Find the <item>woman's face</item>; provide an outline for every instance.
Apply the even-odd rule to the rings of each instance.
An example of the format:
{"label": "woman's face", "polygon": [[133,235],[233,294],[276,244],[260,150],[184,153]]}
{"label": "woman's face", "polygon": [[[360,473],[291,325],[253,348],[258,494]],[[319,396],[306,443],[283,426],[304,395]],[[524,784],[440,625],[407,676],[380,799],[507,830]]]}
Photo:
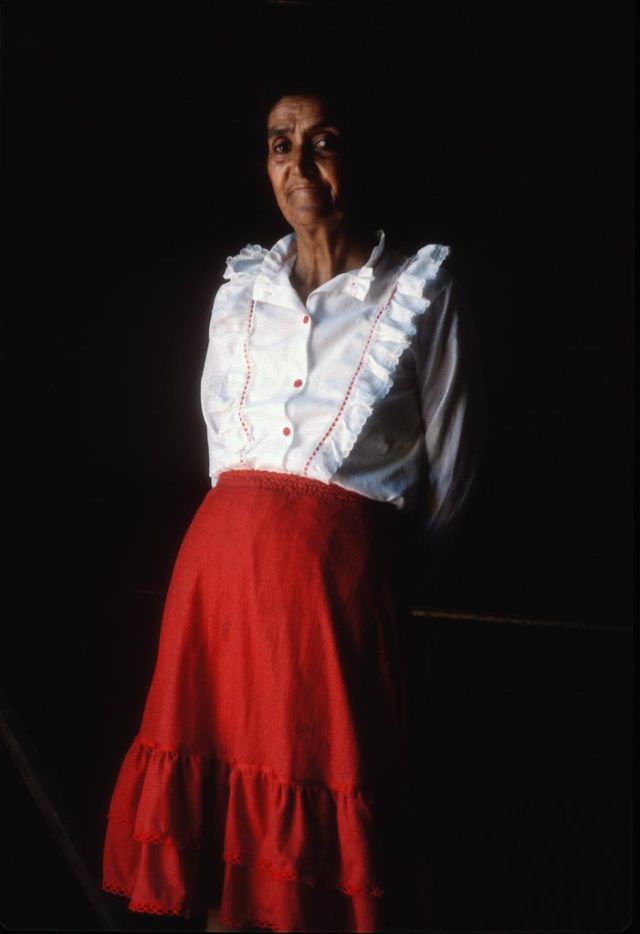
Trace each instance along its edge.
{"label": "woman's face", "polygon": [[344,217],[344,179],[341,130],[332,119],[323,100],[317,97],[282,97],[270,111],[267,123],[267,143],[268,147],[267,170],[279,208],[287,221],[294,229],[301,226],[313,226],[328,220],[340,222]]}

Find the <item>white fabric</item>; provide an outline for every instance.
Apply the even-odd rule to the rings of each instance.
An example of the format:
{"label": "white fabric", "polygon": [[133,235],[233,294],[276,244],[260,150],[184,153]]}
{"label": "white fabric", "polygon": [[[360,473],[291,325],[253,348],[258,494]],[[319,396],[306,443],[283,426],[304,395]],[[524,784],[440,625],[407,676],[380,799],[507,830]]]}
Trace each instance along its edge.
{"label": "white fabric", "polygon": [[252,244],[228,260],[223,283],[214,299],[202,385],[202,408],[206,424],[212,486],[223,470],[245,468],[297,474],[341,486],[375,500],[390,502],[400,508],[414,508],[424,499],[427,524],[435,528],[449,524],[464,501],[474,470],[468,402],[469,392],[462,351],[456,283],[441,266],[450,249],[430,243],[408,258],[386,248],[384,231],[377,231],[378,241],[363,268],[338,275],[311,292],[304,304],[288,279],[296,257],[295,234],[286,235],[269,250]]}

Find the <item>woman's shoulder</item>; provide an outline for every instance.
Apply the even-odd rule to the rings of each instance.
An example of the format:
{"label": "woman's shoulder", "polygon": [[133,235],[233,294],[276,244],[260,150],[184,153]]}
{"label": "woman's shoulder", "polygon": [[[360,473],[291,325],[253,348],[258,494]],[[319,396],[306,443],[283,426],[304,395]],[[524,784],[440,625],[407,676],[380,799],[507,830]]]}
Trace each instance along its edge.
{"label": "woman's shoulder", "polygon": [[223,319],[228,319],[245,306],[252,296],[256,279],[263,266],[263,262],[269,251],[259,244],[247,244],[237,253],[226,258],[226,263],[222,276],[223,281],[216,288],[213,299],[212,318],[219,325]]}
{"label": "woman's shoulder", "polygon": [[223,279],[228,280],[236,279],[239,277],[247,277],[256,275],[265,257],[269,251],[264,247],[258,244],[247,244],[236,254],[227,257],[225,269],[223,273]]}
{"label": "woman's shoulder", "polygon": [[393,263],[396,269],[398,291],[406,295],[425,298],[432,300],[442,291],[451,288],[454,280],[449,267],[446,262],[451,252],[451,248],[447,245],[439,243],[429,243],[420,247],[413,252],[403,251],[393,251]]}

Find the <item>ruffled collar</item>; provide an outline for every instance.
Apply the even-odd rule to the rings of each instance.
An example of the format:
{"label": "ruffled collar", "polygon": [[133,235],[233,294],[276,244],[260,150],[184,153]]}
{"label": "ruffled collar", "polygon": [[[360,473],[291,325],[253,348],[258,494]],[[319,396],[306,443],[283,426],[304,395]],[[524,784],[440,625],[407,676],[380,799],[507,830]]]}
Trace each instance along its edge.
{"label": "ruffled collar", "polygon": [[[293,307],[299,306],[300,299],[289,278],[297,255],[297,249],[295,233],[290,233],[278,240],[264,256],[254,283],[253,300]],[[336,275],[313,291],[334,291],[341,290],[361,301],[365,301],[375,274],[375,269],[385,249],[386,234],[381,228],[375,231],[377,240],[365,264],[360,268]]]}

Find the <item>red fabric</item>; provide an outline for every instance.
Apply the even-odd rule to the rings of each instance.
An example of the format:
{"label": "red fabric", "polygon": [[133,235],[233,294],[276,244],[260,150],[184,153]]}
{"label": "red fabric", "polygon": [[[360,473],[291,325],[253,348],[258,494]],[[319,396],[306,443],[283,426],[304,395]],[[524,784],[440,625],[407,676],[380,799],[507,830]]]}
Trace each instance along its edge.
{"label": "red fabric", "polygon": [[395,508],[307,478],[260,471],[239,470],[223,473],[198,510],[179,550],[165,604],[156,663],[139,730],[124,758],[110,803],[103,857],[103,889],[128,897],[130,910],[189,917],[215,906],[229,927],[247,922],[281,931],[378,931],[394,920],[396,911],[425,881],[416,862],[408,784],[402,668],[398,640],[398,520]]}

